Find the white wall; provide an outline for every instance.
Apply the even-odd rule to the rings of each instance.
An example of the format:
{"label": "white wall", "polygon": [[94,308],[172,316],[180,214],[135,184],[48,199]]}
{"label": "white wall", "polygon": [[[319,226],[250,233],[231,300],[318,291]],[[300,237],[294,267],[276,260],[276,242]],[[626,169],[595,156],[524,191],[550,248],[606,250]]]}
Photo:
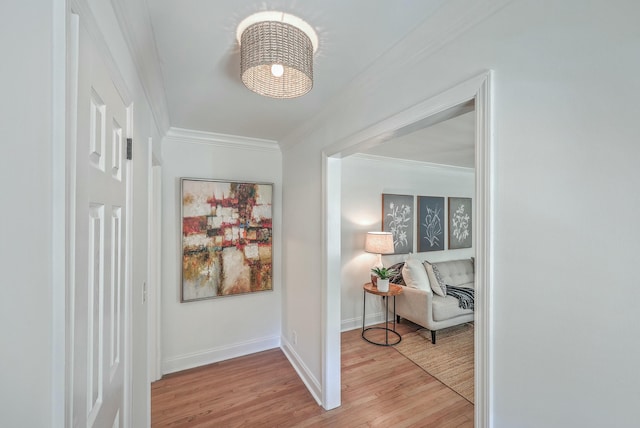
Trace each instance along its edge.
{"label": "white wall", "polygon": [[322,258],[322,148],[449,88],[486,69],[493,69],[494,159],[493,219],[494,265],[491,342],[491,418],[495,427],[633,426],[640,418],[640,373],[635,366],[640,357],[640,325],[634,302],[640,298],[635,269],[640,263],[640,228],[634,227],[634,213],[640,212],[639,183],[640,88],[637,77],[640,73],[640,27],[635,23],[640,10],[638,1],[593,2],[524,0],[512,2],[446,45],[414,50],[438,35],[433,29],[447,30],[428,20],[366,71],[366,75],[338,97],[304,130],[284,142],[285,202],[296,198],[296,204],[285,203],[283,241],[296,243],[285,248],[285,329],[301,328],[313,335],[299,353],[311,372],[320,379],[322,346],[320,301],[323,275],[315,267]]}
{"label": "white wall", "polygon": [[[362,327],[363,295],[362,285],[370,280],[370,267],[377,261],[377,256],[364,252],[365,235],[369,231],[381,231],[381,193],[387,193],[419,196],[439,196],[474,197],[474,171],[470,169],[440,166],[383,158],[366,157],[358,155],[344,158],[341,163],[342,171],[341,210],[342,214],[341,227],[341,258],[342,262],[341,283],[341,327],[343,331]],[[438,261],[473,257],[473,248],[416,253],[415,257],[421,260]],[[367,325],[385,320],[381,299],[372,295],[367,295]],[[388,266],[406,259],[407,254],[382,256],[383,264]],[[417,250],[416,227],[414,223],[414,254]],[[445,225],[446,229],[446,202],[445,204]]]}
{"label": "white wall", "polygon": [[[165,138],[162,153],[164,161],[162,171],[163,205],[162,280],[162,372],[167,373],[214,362],[280,346],[282,285],[281,278],[281,250],[282,204],[281,153],[275,144],[263,148],[247,147],[231,148],[217,144],[213,140],[205,142],[187,137],[179,139]],[[180,303],[181,265],[180,216],[180,177],[265,182],[274,182],[273,207],[273,269],[273,291],[255,293],[184,303]]]}
{"label": "white wall", "polygon": [[[322,294],[321,283],[323,274],[322,269],[322,208],[321,203],[322,187],[320,180],[322,169],[321,151],[299,143],[283,153],[283,200],[283,221],[287,228],[283,230],[283,280],[285,291],[283,298],[283,314],[282,333],[285,351],[295,356],[292,363],[315,398],[319,401],[321,396],[322,358],[320,344],[322,332]],[[293,344],[294,331],[298,342]]]}
{"label": "white wall", "polygon": [[49,426],[52,415],[52,303],[52,200],[51,189],[52,167],[52,96],[51,39],[52,32],[51,1],[45,0],[26,2],[16,0],[4,2],[0,8],[0,51],[3,57],[0,75],[0,115],[2,123],[0,127],[0,194],[3,202],[0,212],[0,257],[2,297],[0,301],[0,410],[3,426]]}

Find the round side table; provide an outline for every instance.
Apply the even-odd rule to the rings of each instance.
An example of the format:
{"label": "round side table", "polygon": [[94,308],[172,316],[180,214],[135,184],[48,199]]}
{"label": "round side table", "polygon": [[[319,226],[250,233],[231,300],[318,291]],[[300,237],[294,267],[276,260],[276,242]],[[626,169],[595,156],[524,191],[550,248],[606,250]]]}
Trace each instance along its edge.
{"label": "round side table", "polygon": [[[363,321],[362,338],[370,343],[381,346],[392,346],[398,344],[402,339],[400,334],[395,329],[396,318],[395,305],[395,297],[403,292],[401,285],[389,284],[389,290],[386,292],[378,291],[377,287],[371,283],[366,283],[363,287]],[[366,293],[382,296],[385,301],[385,327],[371,327],[365,328],[366,310]],[[384,342],[373,341],[366,337],[366,332],[372,330],[385,330],[385,338]],[[389,328],[389,323],[388,319],[389,311],[389,297],[393,297],[393,328]],[[397,340],[390,342],[389,337],[390,333],[392,335],[392,339],[397,339]]]}

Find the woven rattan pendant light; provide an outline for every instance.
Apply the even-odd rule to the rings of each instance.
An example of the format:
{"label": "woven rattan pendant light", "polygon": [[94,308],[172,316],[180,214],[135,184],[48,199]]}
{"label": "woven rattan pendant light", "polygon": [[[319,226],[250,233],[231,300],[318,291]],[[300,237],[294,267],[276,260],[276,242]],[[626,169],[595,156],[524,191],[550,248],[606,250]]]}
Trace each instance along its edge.
{"label": "woven rattan pendant light", "polygon": [[245,19],[238,28],[241,60],[241,78],[245,86],[252,91],[261,95],[274,98],[294,98],[306,94],[313,87],[313,56],[317,41],[317,37],[309,25],[300,19],[281,12],[262,12]]}

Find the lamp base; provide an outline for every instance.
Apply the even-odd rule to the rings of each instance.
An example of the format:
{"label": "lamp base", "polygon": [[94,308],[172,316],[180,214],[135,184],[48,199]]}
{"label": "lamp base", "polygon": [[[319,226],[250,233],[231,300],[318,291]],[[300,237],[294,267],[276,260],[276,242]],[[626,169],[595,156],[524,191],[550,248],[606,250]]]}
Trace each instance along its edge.
{"label": "lamp base", "polygon": [[[383,268],[384,266],[382,261],[381,254],[377,254],[377,259],[376,263],[372,266],[372,269],[377,268]],[[371,276],[371,283],[375,286],[377,286],[377,282],[378,276],[372,273]]]}

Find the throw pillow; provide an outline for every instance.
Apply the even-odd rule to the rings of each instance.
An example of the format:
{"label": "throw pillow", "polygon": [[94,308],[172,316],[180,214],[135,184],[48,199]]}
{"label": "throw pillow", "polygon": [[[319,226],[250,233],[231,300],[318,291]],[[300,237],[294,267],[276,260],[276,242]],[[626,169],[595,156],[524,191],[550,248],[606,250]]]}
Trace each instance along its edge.
{"label": "throw pillow", "polygon": [[436,294],[442,297],[446,297],[446,285],[443,281],[439,271],[436,266],[427,261],[424,262],[424,267],[427,273],[432,291]]}
{"label": "throw pillow", "polygon": [[403,279],[402,272],[404,264],[404,262],[399,262],[388,267],[388,269],[393,270],[395,273],[389,278],[389,282],[393,284],[402,285],[406,285]]}
{"label": "throw pillow", "polygon": [[404,281],[406,285],[411,287],[424,290],[428,290],[430,286],[429,277],[428,279],[427,273],[422,263],[418,260],[411,258],[409,258],[405,263],[402,269],[402,274]]}

